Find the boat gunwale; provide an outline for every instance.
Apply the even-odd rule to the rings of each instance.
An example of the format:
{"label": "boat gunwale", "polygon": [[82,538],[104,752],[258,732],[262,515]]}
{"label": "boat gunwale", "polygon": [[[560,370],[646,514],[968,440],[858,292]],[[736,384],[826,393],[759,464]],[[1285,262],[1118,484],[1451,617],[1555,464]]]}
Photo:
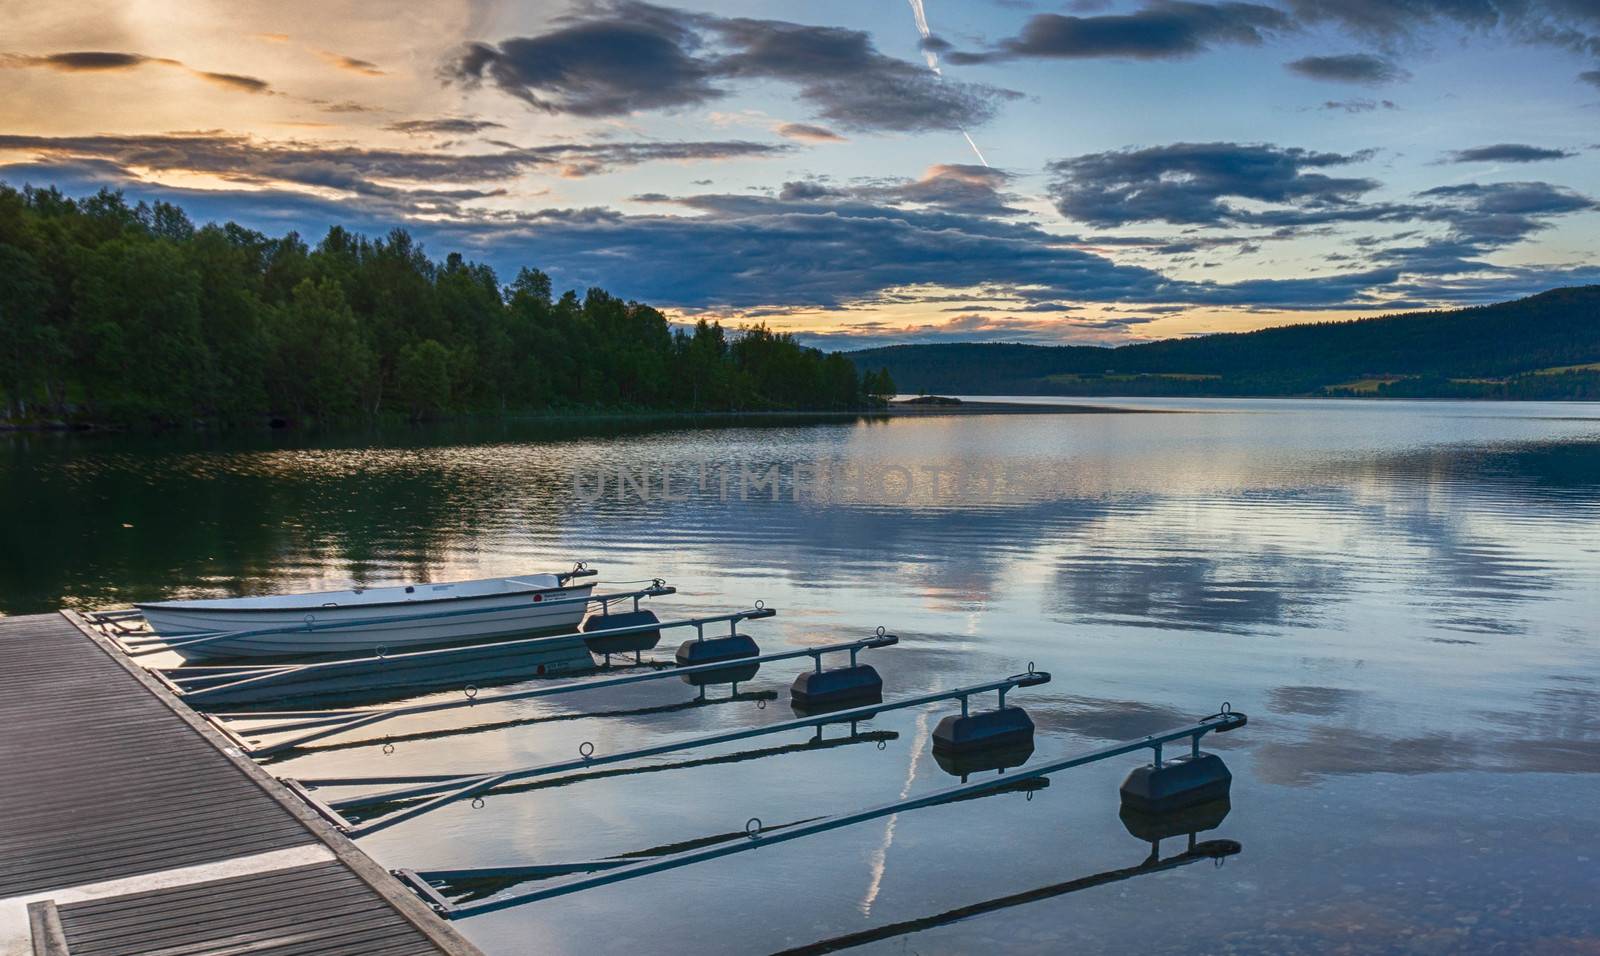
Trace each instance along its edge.
{"label": "boat gunwale", "polygon": [[187,601],[170,601],[133,603],[132,607],[142,611],[149,609],[189,612],[220,612],[224,614],[310,612],[344,609],[399,607],[455,601],[490,600],[511,597],[541,595],[571,591],[592,590],[596,585],[592,583],[580,585],[565,585],[544,589],[520,591],[508,591],[492,594],[443,596],[401,601],[377,602],[368,605],[350,604],[336,604],[331,607],[327,604],[271,607],[202,608],[186,607]]}

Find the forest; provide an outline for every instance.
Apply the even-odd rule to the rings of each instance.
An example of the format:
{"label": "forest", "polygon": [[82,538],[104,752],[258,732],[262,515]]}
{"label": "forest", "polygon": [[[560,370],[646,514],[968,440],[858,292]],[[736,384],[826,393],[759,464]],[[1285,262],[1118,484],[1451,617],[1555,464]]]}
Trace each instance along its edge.
{"label": "forest", "polygon": [[1600,400],[1600,285],[1555,289],[1516,301],[1456,310],[1419,312],[1339,322],[1305,323],[1243,333],[1226,333],[1108,347],[1007,344],[948,344],[895,346],[849,353],[860,368],[886,369],[903,391],[974,395],[1340,396],[1579,400]]}
{"label": "forest", "polygon": [[294,232],[277,238],[231,223],[198,226],[175,204],[130,204],[115,190],[75,200],[56,190],[0,186],[0,416],[12,425],[69,423],[132,426],[275,424],[574,410],[846,410],[881,404],[895,389],[885,372],[859,373],[850,359],[812,349],[762,326],[729,330],[714,322],[675,328],[657,309],[595,289],[556,295],[548,274],[525,267],[506,285],[491,269],[452,253],[438,263],[402,229],[375,240],[335,226],[313,247]]}

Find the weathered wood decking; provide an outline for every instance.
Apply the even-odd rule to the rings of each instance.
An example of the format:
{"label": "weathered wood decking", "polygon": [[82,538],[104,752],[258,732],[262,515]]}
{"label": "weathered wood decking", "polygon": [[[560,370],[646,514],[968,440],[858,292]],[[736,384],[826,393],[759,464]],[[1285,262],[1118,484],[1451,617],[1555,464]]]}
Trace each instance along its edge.
{"label": "weathered wood decking", "polygon": [[0,956],[200,956],[204,955],[315,956],[466,956],[480,953],[351,844],[126,659],[63,614],[0,619]]}

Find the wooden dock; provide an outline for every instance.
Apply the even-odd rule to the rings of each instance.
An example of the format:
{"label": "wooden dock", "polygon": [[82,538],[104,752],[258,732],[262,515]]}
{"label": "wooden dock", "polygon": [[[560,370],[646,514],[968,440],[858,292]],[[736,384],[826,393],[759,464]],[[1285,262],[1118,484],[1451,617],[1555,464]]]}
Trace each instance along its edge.
{"label": "wooden dock", "polygon": [[102,639],[66,613],[0,619],[0,956],[482,956],[481,952],[402,887],[396,880]]}

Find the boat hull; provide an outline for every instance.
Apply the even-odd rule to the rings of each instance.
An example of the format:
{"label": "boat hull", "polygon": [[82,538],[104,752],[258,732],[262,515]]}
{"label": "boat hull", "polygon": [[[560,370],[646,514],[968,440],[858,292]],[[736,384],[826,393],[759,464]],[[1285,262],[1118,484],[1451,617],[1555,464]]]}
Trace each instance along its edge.
{"label": "boat hull", "polygon": [[186,607],[179,605],[140,605],[143,616],[157,634],[175,640],[223,631],[233,635],[173,649],[189,661],[251,658],[373,654],[429,646],[488,640],[554,629],[575,629],[585,615],[592,584],[537,591],[371,606],[234,610],[220,607]]}

